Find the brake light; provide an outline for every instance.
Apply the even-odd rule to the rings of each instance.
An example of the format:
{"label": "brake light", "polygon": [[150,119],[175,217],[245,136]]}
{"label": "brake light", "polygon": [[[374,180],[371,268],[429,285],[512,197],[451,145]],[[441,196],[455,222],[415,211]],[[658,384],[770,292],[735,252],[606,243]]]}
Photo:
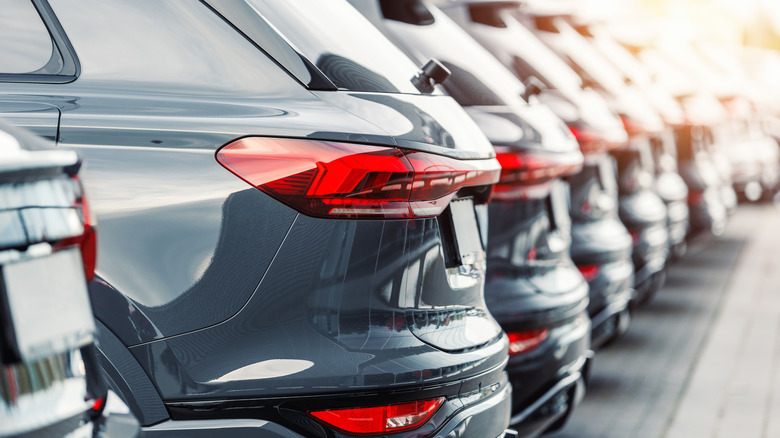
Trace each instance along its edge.
{"label": "brake light", "polygon": [[621,115],[620,118],[624,128],[629,136],[633,136],[645,133],[644,132],[644,129],[638,124],[636,120],[629,117],[625,115]]}
{"label": "brake light", "polygon": [[86,279],[90,281],[94,279],[96,266],[97,254],[96,231],[94,218],[92,217],[86,197],[83,193],[80,199],[84,224],[84,234],[80,246]]}
{"label": "brake light", "polygon": [[698,206],[703,205],[704,195],[703,191],[699,191],[689,190],[687,200],[688,205],[693,206]]}
{"label": "brake light", "polygon": [[531,351],[537,347],[548,337],[549,329],[539,329],[522,332],[507,333],[509,340],[509,355],[515,355]]}
{"label": "brake light", "polygon": [[80,181],[75,174],[70,177],[76,192],[76,197],[74,207],[80,209],[83,226],[83,234],[63,239],[55,244],[54,249],[56,250],[73,245],[78,245],[80,249],[85,276],[87,281],[91,281],[95,275],[97,246],[96,239],[96,232],[95,219],[90,211],[89,206]]}
{"label": "brake light", "polygon": [[445,399],[441,397],[435,399],[370,407],[335,409],[308,412],[311,416],[331,426],[348,433],[355,434],[374,434],[393,433],[415,429],[425,423],[439,408],[443,403]]}
{"label": "brake light", "polygon": [[102,412],[103,408],[105,404],[105,397],[100,397],[102,398],[98,398],[95,400],[91,409],[94,412],[98,412],[98,413]]}
{"label": "brake light", "polygon": [[588,282],[592,281],[599,274],[600,270],[600,265],[582,265],[576,266],[585,279]]}
{"label": "brake light", "polygon": [[490,186],[499,180],[500,168],[495,159],[462,161],[437,155],[388,147],[324,141],[276,138],[248,137],[233,142],[220,149],[216,156],[219,163],[242,179],[278,200],[307,215],[328,218],[409,218],[432,217],[441,213],[458,190],[472,186]]}
{"label": "brake light", "polygon": [[500,200],[510,200],[528,198],[528,193],[526,189],[529,186],[542,184],[556,178],[575,174],[583,168],[583,156],[580,152],[564,153],[535,153],[505,146],[495,146],[497,160],[501,165],[501,174],[499,182],[494,188],[493,199]]}

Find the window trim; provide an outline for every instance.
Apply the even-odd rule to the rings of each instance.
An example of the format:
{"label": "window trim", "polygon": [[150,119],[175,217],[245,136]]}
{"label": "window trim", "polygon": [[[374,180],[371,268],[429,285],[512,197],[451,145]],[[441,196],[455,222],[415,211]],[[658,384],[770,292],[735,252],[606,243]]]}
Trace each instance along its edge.
{"label": "window trim", "polygon": [[81,72],[81,66],[75,51],[67,37],[59,21],[50,6],[47,0],[31,0],[49,34],[53,44],[53,50],[57,52],[62,60],[62,67],[60,72],[68,72],[59,74],[14,73],[0,73],[0,82],[45,83],[68,83],[76,80],[79,76]]}
{"label": "window trim", "polygon": [[[229,0],[201,0],[199,1],[224,21],[293,78],[309,90],[318,91],[334,91],[339,90],[328,77],[310,60],[287,42],[268,22],[265,17],[254,11],[249,4],[243,1]],[[239,23],[235,18],[228,15],[232,6],[251,8],[252,13],[257,16],[254,24],[262,27],[258,33],[245,29],[246,23]],[[287,55],[300,58],[301,65],[290,65],[266,49],[263,38],[275,39],[281,49],[288,51]]]}

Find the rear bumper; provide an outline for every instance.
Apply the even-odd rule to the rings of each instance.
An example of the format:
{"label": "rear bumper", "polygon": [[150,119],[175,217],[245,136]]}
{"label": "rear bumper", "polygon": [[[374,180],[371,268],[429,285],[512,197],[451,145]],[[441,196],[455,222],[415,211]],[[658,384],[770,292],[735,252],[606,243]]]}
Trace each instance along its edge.
{"label": "rear bumper", "polygon": [[669,247],[672,248],[684,243],[688,232],[689,222],[689,209],[684,200],[667,203],[667,226]]}
{"label": "rear bumper", "polygon": [[521,411],[513,415],[510,420],[513,429],[519,432],[520,436],[535,436],[541,434],[557,421],[566,419],[581,401],[585,393],[585,385],[592,354],[585,354],[572,363],[554,384],[539,397]]}
{"label": "rear bumper", "polygon": [[567,415],[576,405],[577,400],[573,396],[572,390],[579,380],[583,379],[583,371],[590,355],[590,326],[588,318],[583,314],[581,318],[563,326],[551,329],[548,339],[534,350],[530,352],[511,357],[507,369],[513,389],[513,400],[511,428],[520,432],[520,436],[531,436],[542,432],[555,422]]}
{"label": "rear bumper", "polygon": [[656,226],[649,227],[642,231],[640,237],[634,244],[634,250],[633,259],[635,266],[635,280],[634,287],[637,292],[634,297],[635,301],[641,302],[645,300],[645,296],[650,295],[656,291],[662,284],[659,274],[663,272],[668,256],[668,236],[665,226]]}
{"label": "rear bumper", "polygon": [[591,332],[591,347],[595,349],[609,341],[618,337],[627,331],[630,324],[629,304],[634,295],[635,291],[627,288],[616,294],[612,298],[604,308],[591,318],[592,327]]}
{"label": "rear bumper", "polygon": [[708,232],[717,235],[722,234],[727,222],[728,214],[728,210],[722,202],[719,200],[716,202],[705,201],[702,205],[689,206],[691,235],[703,232]]}
{"label": "rear bumper", "polygon": [[666,257],[651,259],[642,269],[637,271],[637,280],[635,283],[635,293],[630,304],[635,305],[645,303],[663,286],[666,276],[665,265],[666,267]]}
{"label": "rear bumper", "polygon": [[[512,387],[508,384],[506,373],[502,373],[497,385],[500,389],[470,405],[464,397],[446,402],[434,417],[443,411],[447,404],[452,403],[466,407],[458,410],[452,415],[437,429],[427,428],[427,423],[416,430],[391,435],[395,437],[412,437],[433,435],[445,437],[449,436],[482,438],[487,437],[504,438],[510,416]],[[278,422],[247,418],[226,418],[224,419],[194,420],[170,420],[143,429],[143,437],[188,438],[204,438],[218,436],[227,438],[252,436],[274,438],[300,438],[314,436],[308,433],[303,435]],[[335,437],[351,437],[352,435],[331,430],[321,435]]]}

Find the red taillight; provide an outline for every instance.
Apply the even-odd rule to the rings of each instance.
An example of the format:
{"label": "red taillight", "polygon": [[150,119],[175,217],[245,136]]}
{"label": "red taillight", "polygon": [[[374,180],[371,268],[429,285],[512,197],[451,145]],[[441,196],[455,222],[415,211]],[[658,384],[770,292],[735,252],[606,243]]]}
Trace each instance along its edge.
{"label": "red taillight", "polygon": [[497,182],[500,170],[496,159],[463,161],[427,153],[384,147],[334,142],[292,139],[249,137],[232,142],[217,152],[217,160],[227,169],[247,182],[284,203],[306,214],[317,217],[342,218],[403,218],[432,217],[441,213],[458,190],[468,186],[487,186]]}
{"label": "red taillight", "polygon": [[80,200],[84,222],[84,234],[80,244],[83,264],[87,281],[94,279],[97,255],[97,248],[95,222],[90,211],[86,197],[82,192],[82,196]]}
{"label": "red taillight", "polygon": [[90,211],[89,206],[80,181],[76,175],[70,177],[76,191],[77,192],[74,207],[80,210],[83,223],[83,234],[76,236],[63,239],[57,242],[54,247],[55,250],[73,245],[78,245],[80,249],[85,276],[87,281],[91,281],[95,275],[97,246],[96,239],[96,234],[95,219]]}
{"label": "red taillight", "polygon": [[91,408],[92,411],[98,412],[102,412],[102,410],[105,404],[105,398],[100,397],[102,398],[97,398],[94,402],[92,407]]}
{"label": "red taillight", "polygon": [[600,269],[600,265],[581,265],[577,267],[578,269],[585,279],[585,280],[589,282],[593,280],[599,273]]}
{"label": "red taillight", "polygon": [[505,200],[522,199],[528,197],[528,193],[523,187],[542,184],[556,178],[574,174],[580,171],[583,165],[583,158],[580,152],[568,153],[536,153],[503,146],[495,146],[496,156],[502,168],[499,183],[494,187],[493,200]]}
{"label": "red taillight", "polygon": [[548,337],[549,329],[540,329],[521,332],[506,333],[509,339],[509,354],[512,355],[519,354],[531,351],[537,347]]}
{"label": "red taillight", "polygon": [[438,409],[444,403],[444,397],[429,400],[392,404],[383,406],[339,409],[334,409],[310,412],[309,414],[331,426],[351,434],[373,434],[394,433],[414,429],[425,423]]}
{"label": "red taillight", "polygon": [[635,245],[638,242],[642,235],[642,231],[640,230],[629,230],[629,233],[632,239],[632,241]]}
{"label": "red taillight", "polygon": [[569,126],[570,130],[579,143],[580,149],[583,154],[594,154],[608,151],[622,146],[622,143],[609,140],[599,133],[590,129],[573,126]]}
{"label": "red taillight", "polygon": [[703,191],[699,191],[689,190],[687,200],[688,205],[693,206],[699,206],[703,204],[704,196]]}
{"label": "red taillight", "polygon": [[625,115],[621,115],[620,118],[624,128],[629,136],[633,136],[645,133],[640,125],[633,119]]}

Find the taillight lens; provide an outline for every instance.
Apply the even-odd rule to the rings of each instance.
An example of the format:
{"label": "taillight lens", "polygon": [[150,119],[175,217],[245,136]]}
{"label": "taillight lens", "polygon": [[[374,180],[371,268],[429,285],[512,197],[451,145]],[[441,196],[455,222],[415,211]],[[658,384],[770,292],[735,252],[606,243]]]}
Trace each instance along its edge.
{"label": "taillight lens", "polygon": [[629,136],[633,136],[643,134],[644,130],[640,124],[635,120],[625,115],[621,115],[620,118],[624,128]]}
{"label": "taillight lens", "polygon": [[574,174],[580,171],[583,166],[583,156],[580,152],[568,153],[542,153],[526,151],[504,146],[495,146],[497,160],[501,165],[501,174],[499,182],[494,188],[493,199],[498,200],[505,200],[522,199],[527,197],[527,192],[524,187],[541,184],[556,178]]}
{"label": "taillight lens", "polygon": [[688,205],[693,206],[698,206],[703,205],[704,201],[704,195],[703,191],[689,190],[687,200]]}
{"label": "taillight lens", "polygon": [[337,429],[353,434],[374,434],[393,433],[415,429],[425,423],[439,408],[446,400],[442,397],[435,399],[402,403],[371,407],[333,409],[309,412],[310,415]]}
{"label": "taillight lens", "polygon": [[87,281],[94,279],[96,266],[97,250],[95,220],[90,211],[86,197],[82,192],[82,196],[80,200],[84,222],[84,234],[80,244],[83,264]]}
{"label": "taillight lens", "polygon": [[92,411],[96,411],[101,412],[105,404],[105,398],[97,398],[94,402],[92,407],[91,408]]}
{"label": "taillight lens", "polygon": [[509,355],[515,355],[531,351],[539,346],[549,335],[549,329],[545,328],[521,332],[512,332],[507,334],[509,341]]}
{"label": "taillight lens", "polygon": [[598,276],[600,269],[600,265],[581,265],[577,267],[578,269],[585,279],[588,283]]}
{"label": "taillight lens", "polygon": [[57,242],[54,246],[55,250],[73,245],[78,245],[80,249],[85,276],[87,281],[91,281],[95,277],[97,247],[96,238],[96,222],[94,217],[90,211],[89,206],[80,181],[75,174],[70,177],[76,193],[76,197],[74,207],[80,210],[81,216],[83,223],[83,234],[63,239]]}
{"label": "taillight lens", "polygon": [[252,185],[280,201],[310,216],[332,218],[412,218],[436,216],[444,210],[455,193],[463,187],[492,185],[499,180],[500,168],[495,159],[463,161],[427,153],[386,147],[335,142],[277,138],[249,137],[232,142],[217,152],[217,159],[225,168]]}

